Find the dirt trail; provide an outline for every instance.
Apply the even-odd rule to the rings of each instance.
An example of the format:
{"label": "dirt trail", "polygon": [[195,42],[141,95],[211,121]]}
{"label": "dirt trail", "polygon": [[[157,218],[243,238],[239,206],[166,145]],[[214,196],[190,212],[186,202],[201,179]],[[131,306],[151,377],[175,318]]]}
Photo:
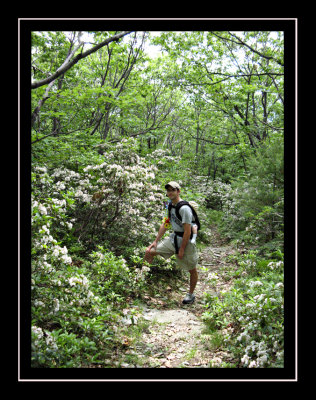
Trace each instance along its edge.
{"label": "dirt trail", "polygon": [[[188,289],[188,285],[184,285],[172,294],[175,301],[168,308],[160,307],[150,303],[143,308],[143,318],[149,322],[149,326],[143,334],[136,347],[138,354],[142,354],[142,367],[175,368],[179,367],[190,368],[209,368],[211,361],[213,367],[219,366],[222,361],[228,362],[232,359],[228,353],[220,350],[212,340],[212,335],[206,334],[201,315],[205,311],[203,293],[210,293],[215,296],[230,289],[232,282],[225,278],[225,257],[234,252],[232,246],[223,245],[219,240],[211,242],[217,247],[208,247],[200,252],[198,269],[199,279],[195,291],[196,299],[192,305],[183,305],[182,300]],[[216,273],[218,278],[215,286],[210,286],[209,273]]]}

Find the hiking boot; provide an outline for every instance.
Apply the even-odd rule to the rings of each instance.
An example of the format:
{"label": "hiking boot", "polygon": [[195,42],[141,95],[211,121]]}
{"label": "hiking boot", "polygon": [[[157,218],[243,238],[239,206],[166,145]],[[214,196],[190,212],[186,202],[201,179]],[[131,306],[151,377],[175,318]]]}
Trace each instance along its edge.
{"label": "hiking boot", "polygon": [[181,303],[186,304],[191,304],[193,303],[195,299],[195,295],[193,294],[188,293],[183,300],[183,302]]}

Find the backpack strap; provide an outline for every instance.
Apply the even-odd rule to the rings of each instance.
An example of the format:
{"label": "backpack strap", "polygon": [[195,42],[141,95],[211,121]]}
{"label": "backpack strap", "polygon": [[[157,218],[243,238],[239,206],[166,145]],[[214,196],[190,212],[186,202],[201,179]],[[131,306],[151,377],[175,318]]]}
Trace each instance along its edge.
{"label": "backpack strap", "polygon": [[175,208],[175,206],[173,206],[171,200],[168,205],[168,216],[169,220],[171,217],[171,208]]}
{"label": "backpack strap", "polygon": [[199,219],[195,210],[189,203],[190,202],[185,201],[181,201],[177,204],[176,209],[176,215],[179,220],[182,221],[182,220],[181,216],[179,212],[180,208],[184,205],[188,205],[189,206],[191,210],[193,215],[194,221],[196,224],[199,231],[200,228],[200,224]]}
{"label": "backpack strap", "polygon": [[182,218],[179,212],[180,208],[184,205],[189,205],[191,209],[192,209],[192,208],[187,201],[181,201],[179,202],[178,202],[175,208],[176,215],[179,220],[182,221]]}
{"label": "backpack strap", "polygon": [[175,208],[175,212],[177,217],[181,222],[182,220],[182,218],[179,212],[180,208],[184,205],[188,205],[189,206],[191,210],[193,215],[194,221],[196,224],[199,231],[200,229],[200,223],[199,219],[195,210],[189,203],[189,202],[183,200],[183,201],[178,202],[176,206],[172,205],[172,202],[169,203],[168,208],[168,217],[171,218],[171,209],[174,208]]}

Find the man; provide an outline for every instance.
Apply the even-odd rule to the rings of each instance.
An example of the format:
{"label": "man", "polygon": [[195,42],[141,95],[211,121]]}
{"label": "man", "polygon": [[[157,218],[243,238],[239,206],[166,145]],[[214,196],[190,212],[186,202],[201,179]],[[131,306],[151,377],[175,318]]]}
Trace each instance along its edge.
{"label": "man", "polygon": [[[158,234],[156,238],[150,246],[146,250],[145,259],[148,263],[152,263],[154,256],[159,255],[165,258],[169,258],[176,253],[175,240],[177,240],[178,253],[177,256],[177,264],[182,268],[190,273],[190,288],[188,293],[183,300],[183,304],[192,304],[195,299],[195,295],[193,294],[198,278],[197,267],[198,255],[196,245],[190,242],[191,229],[193,216],[190,206],[184,205],[179,209],[179,211],[182,221],[178,219],[175,213],[175,207],[180,200],[180,185],[176,182],[169,182],[165,187],[167,191],[167,195],[172,202],[171,215],[170,221],[174,232],[167,238],[158,243],[168,228],[164,227],[164,223],[160,226]],[[182,237],[178,235],[175,236],[175,232],[183,233]]]}

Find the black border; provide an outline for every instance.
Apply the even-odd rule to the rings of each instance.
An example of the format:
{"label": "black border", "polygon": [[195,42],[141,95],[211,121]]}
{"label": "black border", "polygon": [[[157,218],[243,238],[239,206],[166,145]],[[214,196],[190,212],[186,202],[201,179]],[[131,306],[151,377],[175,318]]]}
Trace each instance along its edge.
{"label": "black border", "polygon": [[[127,20],[81,20],[21,19],[17,22],[20,29],[20,75],[20,112],[18,116],[20,121],[20,258],[20,265],[18,270],[20,275],[20,350],[18,374],[18,380],[33,380],[50,381],[54,379],[65,380],[74,379],[78,381],[83,379],[94,380],[140,380],[155,381],[159,379],[170,381],[175,379],[183,381],[190,380],[198,381],[202,379],[209,380],[217,379],[221,381],[232,380],[244,381],[285,380],[296,380],[296,327],[295,312],[296,307],[295,252],[295,127],[296,122],[295,105],[296,94],[295,79],[295,45],[296,23],[294,19],[212,20],[148,20],[131,19]],[[30,265],[31,219],[30,180],[31,152],[30,137],[31,93],[29,77],[30,65],[30,34],[32,30],[111,30],[115,31],[126,30],[176,31],[211,30],[280,30],[285,32],[285,339],[285,368],[281,369],[137,369],[30,369]]]}

